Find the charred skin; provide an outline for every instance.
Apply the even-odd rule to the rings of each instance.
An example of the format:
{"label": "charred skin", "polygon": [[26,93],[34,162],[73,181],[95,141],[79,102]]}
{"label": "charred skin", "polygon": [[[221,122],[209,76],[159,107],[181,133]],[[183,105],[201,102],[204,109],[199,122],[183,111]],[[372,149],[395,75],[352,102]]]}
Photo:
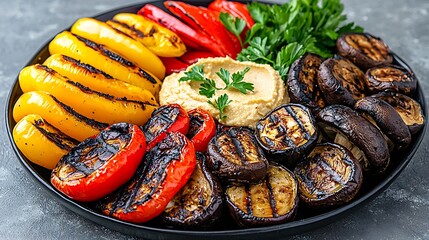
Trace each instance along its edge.
{"label": "charred skin", "polygon": [[206,229],[211,227],[221,218],[223,207],[223,192],[219,181],[207,168],[205,164],[205,155],[197,151],[197,165],[187,184],[181,189],[169,203],[161,216],[162,221],[167,225],[185,229]]}
{"label": "charred skin", "polygon": [[364,154],[369,163],[369,169],[364,169],[374,173],[383,173],[389,164],[390,160],[390,155],[388,146],[382,134],[377,127],[376,127],[367,120],[352,109],[346,106],[338,105],[331,105],[320,111],[317,117],[321,124],[326,124],[326,125],[336,129],[345,136],[348,140],[359,148]]}
{"label": "charred skin", "polygon": [[289,71],[288,76],[287,82],[289,95],[291,99],[291,102],[300,103],[305,105],[311,109],[316,112],[325,107],[326,104],[318,85],[318,74],[319,68],[323,60],[320,56],[311,53],[307,53],[292,64]]}
{"label": "charred skin", "polygon": [[283,166],[276,164],[271,164],[268,168],[267,175],[261,183],[251,185],[247,184],[243,186],[229,186],[226,190],[226,200],[229,211],[231,215],[237,224],[243,227],[248,227],[273,225],[290,221],[295,217],[299,200],[298,193],[298,183],[292,172]]}
{"label": "charred skin", "polygon": [[366,97],[356,102],[355,109],[361,112],[367,113],[375,122],[380,129],[394,144],[399,151],[407,148],[411,142],[411,134],[407,126],[397,111],[393,107],[383,100],[377,98],[371,97]]}
{"label": "charred skin", "polygon": [[289,166],[289,165],[294,166],[299,159],[307,154],[316,143],[318,137],[318,133],[315,120],[307,107],[299,104],[287,104],[279,107],[270,112],[256,124],[256,138],[260,146],[273,158]]}
{"label": "charred skin", "polygon": [[385,91],[396,92],[402,93],[406,95],[412,95],[415,91],[417,87],[417,80],[414,75],[414,74],[403,68],[402,67],[390,65],[391,66],[384,66],[371,68],[367,70],[366,75],[366,84],[367,88],[370,93],[376,93]]}
{"label": "charred skin", "polygon": [[385,101],[395,108],[395,109],[408,127],[412,136],[421,130],[425,122],[425,118],[420,104],[415,100],[403,94],[390,92],[381,92],[372,96],[381,99]]}
{"label": "charred skin", "polygon": [[343,104],[352,107],[356,101],[364,97],[365,95],[365,77],[363,72],[351,62],[346,59],[335,59],[331,58],[326,60],[321,64],[318,75],[318,85],[327,103],[332,104]]}
{"label": "charred skin", "polygon": [[347,149],[339,145],[331,143],[318,144],[307,157],[307,161],[299,163],[294,170],[294,172],[299,184],[299,196],[301,201],[314,208],[326,208],[334,206],[338,206],[350,202],[354,198],[360,189],[362,184],[362,169],[360,164]]}
{"label": "charred skin", "polygon": [[255,183],[261,181],[266,175],[268,166],[268,162],[262,150],[257,143],[252,130],[242,127],[231,127],[225,131],[217,134],[209,143],[207,151],[207,164],[210,170],[224,182],[247,183]]}
{"label": "charred skin", "polygon": [[[104,199],[99,206],[104,214],[108,215],[127,222],[140,223],[146,222],[161,214],[174,196],[186,183],[195,167],[195,152],[191,142],[182,134],[175,132],[171,133],[167,133],[166,137],[153,147],[147,151],[145,157],[131,180],[117,191]],[[180,165],[179,162],[187,161],[191,162],[193,157],[193,168],[184,165]],[[183,186],[179,184],[183,182]],[[180,175],[182,179],[178,178]]]}
{"label": "charred skin", "polygon": [[377,66],[386,64],[390,64],[393,60],[389,47],[379,38],[370,35],[366,33],[350,33],[341,36],[336,42],[336,46],[339,54],[343,57],[347,58],[359,67],[365,70]]}

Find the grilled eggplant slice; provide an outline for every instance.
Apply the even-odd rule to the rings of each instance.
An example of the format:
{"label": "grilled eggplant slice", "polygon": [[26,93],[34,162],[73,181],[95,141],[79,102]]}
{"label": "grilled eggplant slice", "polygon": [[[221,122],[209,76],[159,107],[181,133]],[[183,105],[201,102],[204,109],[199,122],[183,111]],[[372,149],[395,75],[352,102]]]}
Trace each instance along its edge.
{"label": "grilled eggplant slice", "polygon": [[350,33],[341,36],[336,43],[337,50],[339,54],[343,57],[347,58],[360,68],[364,70],[377,66],[386,64],[390,64],[393,60],[389,47],[386,45],[382,39],[375,37],[367,33]]}
{"label": "grilled eggplant slice", "polygon": [[187,184],[181,189],[169,203],[161,216],[162,221],[167,225],[185,229],[207,229],[213,226],[221,217],[223,208],[223,192],[219,181],[208,169],[205,163],[206,159],[204,154],[197,152],[197,165]]}
{"label": "grilled eggplant slice", "polygon": [[287,82],[289,95],[291,99],[291,102],[300,103],[309,107],[312,111],[316,112],[325,107],[326,104],[318,85],[317,81],[319,68],[323,60],[320,56],[311,53],[307,53],[292,64],[288,73],[288,77]]}
{"label": "grilled eggplant slice", "polygon": [[366,83],[367,88],[370,93],[376,93],[385,91],[398,92],[408,95],[412,95],[415,91],[417,87],[417,80],[413,73],[399,66],[390,65],[388,66],[383,66],[371,68],[367,70],[365,75]]}
{"label": "grilled eggplant slice", "polygon": [[315,120],[308,108],[303,105],[297,104],[286,104],[275,109],[268,114],[256,124],[256,138],[260,146],[274,159],[288,166],[294,166],[297,161],[308,153],[316,143],[318,137],[318,133]]}
{"label": "grilled eggplant slice", "polygon": [[383,133],[391,140],[399,151],[404,149],[408,147],[411,142],[411,134],[407,126],[398,113],[393,107],[383,100],[377,98],[371,97],[366,97],[356,102],[355,109],[361,112],[368,114],[375,122],[377,126],[381,131]]}
{"label": "grilled eggplant slice", "polygon": [[254,133],[251,129],[243,127],[230,127],[230,128],[217,134],[209,143],[207,151],[208,156],[207,160],[207,164],[211,171],[220,178],[223,182],[250,183],[254,183],[262,181],[267,173],[268,165],[268,161],[265,156],[262,149],[258,145],[255,138]]}
{"label": "grilled eggplant slice", "polygon": [[321,64],[318,75],[318,84],[327,103],[332,104],[341,104],[353,107],[356,101],[364,97],[365,95],[365,77],[363,72],[351,62],[346,59],[335,59],[331,58],[326,60]]}
{"label": "grilled eggplant slice", "polygon": [[408,127],[412,135],[413,135],[420,131],[423,126],[425,122],[425,118],[420,104],[415,100],[403,94],[390,92],[381,92],[372,96],[381,99],[385,101],[394,107],[397,112],[398,112],[402,119]]}
{"label": "grilled eggplant slice", "polygon": [[326,208],[334,206],[338,206],[349,202],[353,199],[361,188],[363,176],[361,165],[347,149],[339,145],[331,143],[324,143],[316,146],[308,156],[306,161],[298,164],[294,170],[295,175],[299,184],[299,196],[301,201],[305,203],[310,207],[315,208]]}
{"label": "grilled eggplant slice", "polygon": [[243,226],[262,226],[278,224],[293,220],[295,216],[299,201],[298,192],[298,183],[293,173],[283,166],[276,164],[270,164],[267,175],[261,183],[251,185],[247,184],[243,186],[229,186],[226,190],[226,200],[229,212],[238,225]]}
{"label": "grilled eggplant slice", "polygon": [[382,134],[377,127],[376,127],[354,110],[346,106],[340,105],[332,105],[321,110],[317,116],[318,121],[323,127],[322,128],[331,138],[335,142],[345,147],[352,152],[355,158],[360,161],[365,171],[373,173],[383,173],[389,164],[390,160],[390,155],[388,146]]}

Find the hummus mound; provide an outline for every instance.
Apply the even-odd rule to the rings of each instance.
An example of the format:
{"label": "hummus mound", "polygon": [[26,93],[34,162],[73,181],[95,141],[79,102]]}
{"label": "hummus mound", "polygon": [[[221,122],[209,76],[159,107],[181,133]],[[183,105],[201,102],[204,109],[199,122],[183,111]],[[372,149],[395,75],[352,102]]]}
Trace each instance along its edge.
{"label": "hummus mound", "polygon": [[[215,81],[217,87],[222,88],[226,85],[216,74],[222,68],[226,69],[232,74],[236,72],[244,70],[247,66],[251,68],[244,76],[244,81],[249,82],[254,84],[254,91],[244,94],[235,89],[221,90],[217,90],[214,96],[210,99],[212,102],[224,93],[228,94],[229,98],[233,102],[225,108],[224,113],[227,117],[220,122],[228,126],[245,126],[255,128],[256,122],[277,106],[289,102],[289,98],[283,81],[278,73],[271,66],[264,64],[258,64],[251,62],[240,62],[227,57],[225,58],[212,58],[202,59],[187,69],[188,72],[194,65],[204,65],[204,72],[206,77]],[[172,74],[165,78],[159,94],[160,105],[164,105],[174,103],[180,104],[184,109],[188,111],[198,107],[207,111],[215,118],[219,121],[219,111],[207,102],[209,99],[205,96],[199,94],[200,83],[193,81],[180,82],[179,79],[186,75],[182,72]]]}

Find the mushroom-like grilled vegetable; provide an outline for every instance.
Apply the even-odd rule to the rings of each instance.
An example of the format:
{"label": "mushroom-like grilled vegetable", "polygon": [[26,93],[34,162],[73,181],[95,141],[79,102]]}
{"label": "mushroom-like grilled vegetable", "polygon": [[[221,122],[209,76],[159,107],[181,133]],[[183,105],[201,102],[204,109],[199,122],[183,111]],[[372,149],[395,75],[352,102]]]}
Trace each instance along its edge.
{"label": "mushroom-like grilled vegetable", "polygon": [[317,81],[319,68],[323,60],[320,56],[310,53],[308,53],[298,59],[292,64],[288,73],[288,77],[287,82],[289,95],[291,99],[291,102],[300,103],[305,105],[311,109],[316,112],[325,107],[326,104],[318,85]]}
{"label": "mushroom-like grilled vegetable", "polygon": [[311,207],[318,208],[322,208],[341,205],[351,201],[356,195],[360,189],[363,177],[361,165],[347,149],[339,145],[331,143],[324,143],[316,146],[308,156],[306,161],[299,163],[294,170],[294,172],[299,184],[299,196],[301,200]]}
{"label": "mushroom-like grilled vegetable", "polygon": [[268,172],[264,180],[260,183],[251,185],[247,184],[243,186],[229,186],[226,190],[226,200],[229,211],[234,220],[241,226],[262,226],[278,224],[293,220],[297,209],[299,199],[298,194],[298,183],[292,172],[283,166],[276,164],[271,164],[268,168]]}
{"label": "mushroom-like grilled vegetable", "polygon": [[260,146],[274,159],[289,166],[294,166],[299,159],[307,154],[316,143],[318,137],[318,133],[315,120],[308,108],[303,105],[293,103],[284,105],[278,107],[269,113],[256,124],[256,130],[255,132],[256,138]]}
{"label": "mushroom-like grilled vegetable", "polygon": [[320,111],[317,117],[323,129],[334,141],[334,142],[343,146],[352,152],[353,156],[360,162],[365,171],[369,171],[373,173],[382,173],[387,167],[390,161],[390,155],[388,146],[382,134],[377,127],[376,127],[354,110],[346,106],[340,105],[331,105]]}
{"label": "mushroom-like grilled vegetable", "polygon": [[388,66],[383,66],[371,68],[366,71],[366,84],[367,88],[370,93],[376,93],[385,91],[398,92],[408,95],[414,94],[417,86],[417,80],[413,73],[399,66],[390,65]]}
{"label": "mushroom-like grilled vegetable", "polygon": [[365,78],[364,74],[360,69],[347,59],[335,59],[331,58],[324,61],[321,65],[319,70],[318,83],[319,88],[320,88],[327,103],[332,104],[341,104],[353,107],[354,103],[365,96]]}
{"label": "mushroom-like grilled vegetable", "polygon": [[229,182],[254,183],[259,182],[264,178],[267,172],[268,162],[262,150],[258,145],[254,136],[254,133],[251,129],[243,127],[232,127],[218,134],[209,141],[207,152],[207,165],[214,174],[221,178],[222,181]]}
{"label": "mushroom-like grilled vegetable", "polygon": [[389,47],[379,38],[373,36],[367,33],[351,33],[340,36],[337,41],[336,44],[339,55],[340,55],[350,60],[360,68],[365,70],[369,68],[385,64],[390,64],[393,60]]}
{"label": "mushroom-like grilled vegetable", "polygon": [[408,127],[412,135],[416,134],[423,127],[425,120],[422,110],[421,105],[415,100],[403,94],[390,92],[381,92],[372,96],[381,99],[387,102],[394,107],[397,112],[398,112],[402,119]]}
{"label": "mushroom-like grilled vegetable", "polygon": [[223,204],[223,194],[219,180],[208,170],[205,164],[205,155],[197,151],[197,164],[190,178],[186,184],[175,196],[169,203],[161,216],[163,222],[167,225],[187,229],[205,229],[210,227],[219,220],[222,214]]}
{"label": "mushroom-like grilled vegetable", "polygon": [[355,109],[359,111],[364,113],[374,121],[379,129],[388,137],[388,139],[392,141],[398,150],[402,150],[408,147],[411,142],[411,134],[407,126],[404,122],[401,117],[395,109],[389,104],[383,100],[373,97],[365,97],[357,102],[355,105]]}

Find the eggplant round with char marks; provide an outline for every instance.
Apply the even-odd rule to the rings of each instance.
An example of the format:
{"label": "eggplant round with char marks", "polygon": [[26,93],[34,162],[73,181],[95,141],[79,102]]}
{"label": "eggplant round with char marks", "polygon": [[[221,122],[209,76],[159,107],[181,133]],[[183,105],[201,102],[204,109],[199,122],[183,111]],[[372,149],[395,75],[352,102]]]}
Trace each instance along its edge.
{"label": "eggplant round with char marks", "polygon": [[347,59],[337,59],[331,58],[324,61],[320,66],[318,78],[318,85],[322,92],[327,103],[332,104],[341,104],[353,107],[354,103],[365,96],[365,78],[364,74],[360,69]]}
{"label": "eggplant round with char marks", "polygon": [[231,127],[226,130],[219,133],[214,137],[213,137],[209,143],[207,151],[207,165],[213,173],[219,177],[223,182],[250,183],[260,182],[266,175],[268,166],[268,162],[262,150],[258,145],[255,138],[253,130],[245,127]]}
{"label": "eggplant round with char marks", "polygon": [[289,95],[291,99],[291,102],[300,103],[307,106],[311,109],[316,112],[325,107],[326,104],[318,85],[317,81],[319,68],[323,60],[319,55],[308,53],[298,59],[292,64],[288,73],[287,83]]}
{"label": "eggplant round with char marks", "polygon": [[389,164],[390,160],[390,153],[387,143],[379,129],[354,110],[346,106],[340,105],[332,105],[321,110],[317,116],[320,124],[325,132],[334,142],[343,146],[352,152],[353,156],[360,162],[364,170],[365,171],[373,173],[383,173]]}
{"label": "eggplant round with char marks", "polygon": [[268,114],[256,124],[256,130],[255,132],[256,138],[260,146],[274,159],[289,166],[293,166],[299,159],[307,154],[316,143],[318,136],[316,121],[307,107],[299,104],[287,104],[276,108]]}
{"label": "eggplant round with char marks", "polygon": [[370,93],[376,93],[385,91],[398,92],[408,95],[410,95],[414,93],[417,87],[417,80],[413,73],[399,66],[390,65],[388,66],[380,66],[368,69],[365,74],[366,84],[367,88]]}
{"label": "eggplant round with char marks", "polygon": [[398,113],[392,106],[383,100],[373,97],[366,97],[356,102],[355,109],[368,115],[376,124],[379,129],[389,138],[393,143],[399,151],[404,149],[408,147],[411,142],[411,134],[407,126]]}
{"label": "eggplant round with char marks", "polygon": [[167,225],[187,229],[206,229],[211,227],[221,218],[223,207],[223,192],[219,181],[208,169],[205,163],[206,159],[204,154],[197,152],[197,164],[190,178],[186,184],[174,197],[169,203],[161,216],[162,221]]}
{"label": "eggplant round with char marks", "polygon": [[367,33],[349,33],[343,35],[337,39],[336,46],[339,54],[343,57],[347,58],[359,67],[365,70],[369,68],[385,64],[390,64],[393,60],[389,47],[386,45],[382,39],[375,37]]}
{"label": "eggplant round with char marks", "polygon": [[314,208],[323,208],[342,205],[351,201],[356,195],[361,188],[363,176],[361,165],[347,149],[339,145],[331,143],[324,143],[316,146],[311,153],[307,156],[307,160],[298,164],[294,170],[294,172],[299,184],[299,196],[301,201]]}
{"label": "eggplant round with char marks", "polygon": [[226,190],[226,200],[229,211],[236,223],[241,226],[264,226],[277,224],[287,222],[293,220],[296,214],[299,200],[298,193],[298,183],[292,172],[285,167],[278,164],[270,164],[267,174],[263,181],[257,184],[248,184],[241,186],[229,186]]}
{"label": "eggplant round with char marks", "polygon": [[381,99],[385,101],[395,108],[395,109],[399,114],[402,119],[408,127],[412,135],[415,134],[421,130],[425,122],[425,118],[420,104],[415,100],[405,95],[400,93],[386,92],[381,92],[372,96]]}

